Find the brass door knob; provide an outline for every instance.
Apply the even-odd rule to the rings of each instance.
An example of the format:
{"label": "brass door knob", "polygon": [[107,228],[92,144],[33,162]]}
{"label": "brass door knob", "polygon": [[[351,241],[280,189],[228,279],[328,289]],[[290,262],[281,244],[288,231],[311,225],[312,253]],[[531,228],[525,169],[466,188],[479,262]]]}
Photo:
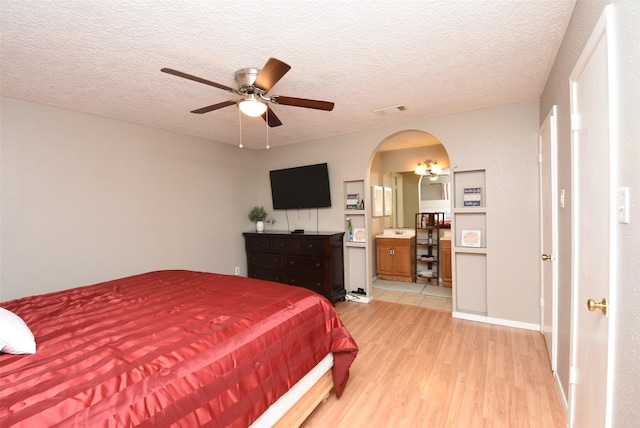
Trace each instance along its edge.
{"label": "brass door knob", "polygon": [[600,309],[605,316],[607,312],[608,304],[606,298],[602,298],[601,302],[597,302],[593,299],[588,299],[587,304],[588,310],[593,312],[594,311],[598,309]]}
{"label": "brass door knob", "polygon": [[551,259],[551,255],[546,254],[542,254],[541,257],[541,258],[543,261],[547,261]]}

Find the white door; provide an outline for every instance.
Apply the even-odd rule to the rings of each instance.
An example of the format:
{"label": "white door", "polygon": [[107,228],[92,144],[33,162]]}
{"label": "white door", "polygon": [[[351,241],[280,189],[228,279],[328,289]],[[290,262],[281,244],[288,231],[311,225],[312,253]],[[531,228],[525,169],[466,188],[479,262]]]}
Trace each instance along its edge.
{"label": "white door", "polygon": [[556,372],[557,358],[557,283],[558,279],[557,272],[557,166],[557,108],[555,104],[539,130],[539,160],[541,241],[540,245],[541,253],[540,263],[541,293],[540,303],[541,309],[541,318],[540,323],[542,332],[544,336],[549,357],[552,371]]}
{"label": "white door", "polygon": [[593,299],[593,303],[603,303],[603,297],[610,303],[610,288],[615,285],[614,269],[615,263],[614,236],[615,205],[612,200],[612,187],[611,149],[615,143],[611,138],[609,64],[610,52],[607,28],[611,28],[608,6],[588,42],[570,78],[572,146],[572,311],[570,389],[570,423],[572,427],[609,427],[611,423],[611,395],[608,385],[609,320],[604,311],[596,308],[592,311],[588,310],[587,299]]}

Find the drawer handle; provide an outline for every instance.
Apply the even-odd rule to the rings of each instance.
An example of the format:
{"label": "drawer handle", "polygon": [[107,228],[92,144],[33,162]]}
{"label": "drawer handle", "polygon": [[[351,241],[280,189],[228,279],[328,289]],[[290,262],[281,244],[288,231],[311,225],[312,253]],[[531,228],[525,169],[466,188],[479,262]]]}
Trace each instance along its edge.
{"label": "drawer handle", "polygon": [[295,261],[291,260],[289,264],[292,265],[296,264],[295,263]]}
{"label": "drawer handle", "polygon": [[321,267],[321,263],[317,263],[316,266],[317,267]]}

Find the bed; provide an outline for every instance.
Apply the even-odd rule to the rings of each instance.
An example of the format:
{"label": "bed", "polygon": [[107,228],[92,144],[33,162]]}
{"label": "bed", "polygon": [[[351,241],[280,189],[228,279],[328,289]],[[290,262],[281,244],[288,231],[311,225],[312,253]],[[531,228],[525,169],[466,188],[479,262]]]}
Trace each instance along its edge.
{"label": "bed", "polygon": [[167,270],[147,273],[98,284],[4,302],[0,306],[23,320],[33,334],[37,347],[35,354],[0,354],[0,426],[52,426],[113,427],[117,426],[236,427],[281,425],[292,426],[300,423],[331,389],[340,397],[346,385],[350,366],[357,354],[357,345],[340,320],[332,304],[323,297],[304,288],[235,276],[179,270]]}

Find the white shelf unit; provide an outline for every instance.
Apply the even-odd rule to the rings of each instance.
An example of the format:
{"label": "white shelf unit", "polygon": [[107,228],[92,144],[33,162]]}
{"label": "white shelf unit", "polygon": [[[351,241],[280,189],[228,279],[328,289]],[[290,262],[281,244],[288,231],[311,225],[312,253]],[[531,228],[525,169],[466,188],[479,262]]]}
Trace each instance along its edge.
{"label": "white shelf unit", "polygon": [[[365,192],[365,183],[363,179],[355,179],[343,181],[343,198],[342,203],[344,210],[343,214],[345,235],[344,236],[345,290],[349,293],[360,288],[365,289],[366,296],[357,295],[358,299],[354,301],[368,302],[371,296],[371,292],[369,284],[369,252],[371,237],[367,228],[368,218],[366,209],[346,209],[347,203],[347,195],[354,194],[359,194],[359,201],[366,201]],[[364,229],[365,242],[355,242],[350,240],[350,236],[348,228],[348,219],[350,219],[354,229]]]}
{"label": "white shelf unit", "polygon": [[[453,172],[454,204],[453,213],[452,260],[453,280],[455,284],[454,307],[455,311],[487,316],[487,244],[491,238],[487,235],[486,177],[486,172],[483,168],[475,170],[459,170]],[[466,232],[467,239],[463,242],[463,232]],[[476,189],[480,189],[480,193],[476,193]]]}

